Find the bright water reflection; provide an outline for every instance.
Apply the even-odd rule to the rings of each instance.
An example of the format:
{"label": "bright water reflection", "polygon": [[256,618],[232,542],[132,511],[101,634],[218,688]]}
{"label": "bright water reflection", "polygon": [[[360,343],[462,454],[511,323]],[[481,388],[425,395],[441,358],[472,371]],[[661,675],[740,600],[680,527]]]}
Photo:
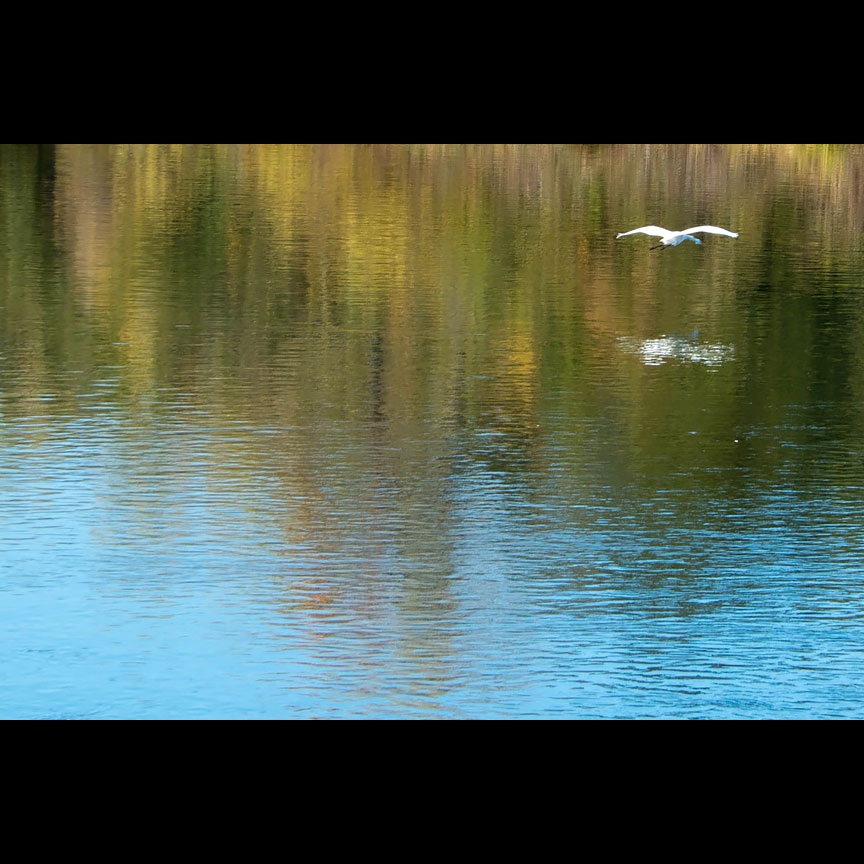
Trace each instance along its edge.
{"label": "bright water reflection", "polygon": [[[6,145],[0,149],[0,306],[0,653],[0,715],[7,717],[861,717],[864,466],[862,462],[862,204],[856,183],[864,152],[810,145],[200,145]],[[648,223],[729,225],[740,239],[654,252],[615,244],[616,231]]]}

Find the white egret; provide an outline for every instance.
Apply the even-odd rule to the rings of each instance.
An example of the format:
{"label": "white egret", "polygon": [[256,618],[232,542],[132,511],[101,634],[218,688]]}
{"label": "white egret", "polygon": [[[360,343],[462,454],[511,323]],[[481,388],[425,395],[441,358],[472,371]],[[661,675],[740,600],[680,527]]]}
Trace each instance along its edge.
{"label": "white egret", "polygon": [[691,228],[681,231],[671,231],[654,225],[643,227],[626,232],[618,234],[616,239],[633,234],[645,234],[649,236],[661,238],[661,243],[656,246],[650,247],[650,251],[660,248],[676,246],[687,240],[701,245],[702,241],[692,235],[698,233],[708,233],[728,236],[737,239],[738,234],[716,226],[704,225]]}

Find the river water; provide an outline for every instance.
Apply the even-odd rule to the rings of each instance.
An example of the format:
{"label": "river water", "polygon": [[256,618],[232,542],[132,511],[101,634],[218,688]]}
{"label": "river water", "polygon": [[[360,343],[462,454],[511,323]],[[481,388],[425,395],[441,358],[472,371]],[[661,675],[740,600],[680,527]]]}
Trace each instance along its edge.
{"label": "river water", "polygon": [[[67,144],[0,147],[0,718],[105,719],[864,718],[864,145],[452,144],[403,145]],[[740,233],[653,252],[651,237],[615,235],[649,223],[676,229],[711,223]]]}

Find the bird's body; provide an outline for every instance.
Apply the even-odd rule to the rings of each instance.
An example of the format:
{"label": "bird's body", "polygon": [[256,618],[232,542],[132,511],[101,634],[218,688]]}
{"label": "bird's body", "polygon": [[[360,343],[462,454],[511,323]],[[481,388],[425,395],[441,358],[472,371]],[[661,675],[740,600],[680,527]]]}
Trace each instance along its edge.
{"label": "bird's body", "polygon": [[661,238],[661,243],[651,248],[651,250],[678,245],[688,240],[700,245],[703,241],[691,235],[699,233],[706,233],[723,235],[737,239],[738,234],[716,226],[704,225],[686,229],[682,231],[671,231],[664,228],[652,225],[639,228],[626,232],[618,234],[616,239],[635,234],[645,234],[649,236]]}

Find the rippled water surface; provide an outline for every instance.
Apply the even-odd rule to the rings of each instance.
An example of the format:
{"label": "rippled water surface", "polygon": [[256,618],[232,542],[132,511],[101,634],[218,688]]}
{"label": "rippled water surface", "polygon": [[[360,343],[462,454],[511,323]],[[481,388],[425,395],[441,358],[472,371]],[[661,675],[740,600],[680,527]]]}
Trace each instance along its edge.
{"label": "rippled water surface", "polygon": [[[11,718],[859,718],[864,716],[864,281],[862,145],[152,145],[0,145],[0,717]],[[647,223],[678,229],[709,222],[740,233],[652,252],[650,237],[615,235]]]}

